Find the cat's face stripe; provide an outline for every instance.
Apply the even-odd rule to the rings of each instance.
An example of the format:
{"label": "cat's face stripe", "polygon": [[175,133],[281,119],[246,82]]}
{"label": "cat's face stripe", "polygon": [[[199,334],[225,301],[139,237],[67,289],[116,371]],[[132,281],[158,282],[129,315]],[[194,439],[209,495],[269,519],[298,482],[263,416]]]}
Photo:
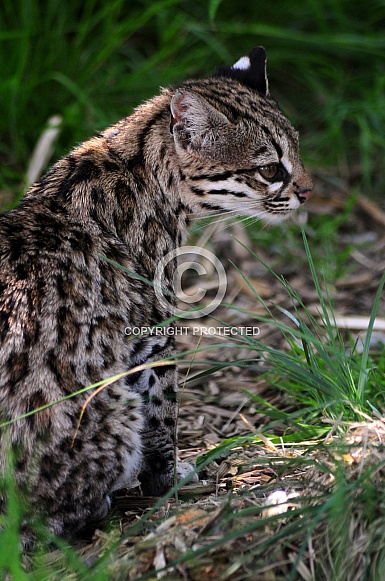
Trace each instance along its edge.
{"label": "cat's face stripe", "polygon": [[249,55],[238,60],[234,66],[220,70],[215,78],[202,81],[191,81],[180,86],[172,98],[173,136],[185,176],[187,204],[196,212],[206,208],[208,198],[224,211],[238,209],[239,214],[269,218],[269,213],[284,219],[304,202],[312,188],[312,183],[305,171],[300,157],[298,134],[268,94],[265,55],[263,49],[255,49]]}

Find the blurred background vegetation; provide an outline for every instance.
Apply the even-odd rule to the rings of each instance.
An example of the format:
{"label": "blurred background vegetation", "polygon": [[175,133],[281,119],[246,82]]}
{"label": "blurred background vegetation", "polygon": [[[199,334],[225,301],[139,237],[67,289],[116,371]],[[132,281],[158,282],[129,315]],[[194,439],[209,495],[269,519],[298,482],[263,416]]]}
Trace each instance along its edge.
{"label": "blurred background vegetation", "polygon": [[157,93],[160,86],[172,85],[189,77],[208,75],[222,64],[232,62],[256,45],[264,45],[267,49],[271,92],[301,133],[304,160],[310,168],[325,169],[371,196],[380,198],[385,184],[383,166],[385,147],[385,84],[384,47],[385,0],[367,0],[365,5],[349,0],[239,0],[235,3],[231,0],[109,0],[3,0],[0,5],[0,190],[20,194],[26,169],[35,143],[51,115],[60,114],[63,118],[63,127],[52,158],[58,158],[83,139],[130,113],[134,106]]}

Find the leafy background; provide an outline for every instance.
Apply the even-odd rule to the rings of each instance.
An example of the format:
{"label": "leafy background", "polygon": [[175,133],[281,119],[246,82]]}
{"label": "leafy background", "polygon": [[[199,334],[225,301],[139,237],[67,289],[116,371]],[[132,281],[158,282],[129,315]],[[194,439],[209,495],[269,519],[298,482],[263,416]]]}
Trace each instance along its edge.
{"label": "leafy background", "polygon": [[252,47],[261,43],[267,48],[271,91],[301,133],[304,160],[317,168],[332,167],[335,175],[353,181],[371,195],[380,197],[384,186],[382,166],[385,148],[385,110],[384,37],[385,0],[368,0],[365,5],[347,0],[294,0],[268,1],[197,0],[193,2],[177,0],[113,0],[107,3],[102,0],[69,1],[57,0],[3,0],[0,6],[0,160],[1,164],[0,187],[18,193],[22,188],[22,179],[34,144],[50,116],[57,113],[63,116],[63,129],[53,157],[61,156],[80,141],[127,114],[139,103],[157,93],[159,87],[179,82],[188,77],[210,74],[217,66],[233,62]]}

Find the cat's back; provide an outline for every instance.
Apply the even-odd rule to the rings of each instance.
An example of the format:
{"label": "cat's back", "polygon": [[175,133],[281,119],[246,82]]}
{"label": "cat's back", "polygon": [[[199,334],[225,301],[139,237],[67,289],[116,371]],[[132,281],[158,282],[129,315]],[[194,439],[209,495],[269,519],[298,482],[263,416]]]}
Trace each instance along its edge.
{"label": "cat's back", "polygon": [[[16,209],[2,215],[0,221],[0,395],[1,422],[13,421],[39,408],[49,405],[104,379],[126,370],[127,350],[123,330],[128,324],[126,318],[129,314],[130,298],[124,290],[126,283],[125,273],[104,259],[104,255],[111,255],[123,263],[126,258],[121,248],[114,248],[114,241],[90,223],[77,222],[61,209],[52,207],[42,194],[42,200],[33,197],[22,202]],[[22,446],[26,453],[37,458],[46,453],[55,457],[56,452],[48,451],[72,446],[65,439],[72,438],[76,432],[79,412],[89,394],[84,393],[9,425],[10,440],[13,446]],[[108,417],[112,399],[128,398],[130,405],[134,400],[133,396],[123,393],[118,382],[113,389],[100,394],[95,405],[88,406],[86,419],[82,421],[79,443],[83,441],[82,430],[87,432],[87,439],[95,438]],[[3,436],[0,440],[0,467],[7,455],[1,450],[8,440]],[[86,456],[91,457],[97,449],[97,443],[90,441]],[[84,457],[79,452],[79,461]],[[20,478],[24,480],[23,469]]]}
{"label": "cat's back", "polygon": [[[56,309],[60,296],[71,295],[80,281],[76,273],[81,270],[81,278],[84,279],[94,252],[96,238],[88,231],[84,230],[69,220],[64,211],[53,210],[47,202],[32,198],[21,202],[17,208],[0,216],[0,299],[1,311],[0,340],[5,340],[8,335],[8,326],[18,320],[24,327],[28,326],[28,312],[36,317],[48,315],[50,302],[57,302],[52,306]],[[72,278],[73,283],[69,289],[68,284]],[[12,320],[7,319],[7,315],[12,316]],[[57,295],[57,301],[53,298]]]}
{"label": "cat's back", "polygon": [[[0,216],[0,398],[4,401],[23,390],[29,391],[45,385],[53,397],[59,397],[101,378],[98,368],[110,369],[119,357],[120,348],[118,339],[111,331],[105,336],[110,338],[110,345],[102,344],[102,337],[107,327],[117,321],[120,312],[128,311],[129,299],[122,290],[127,286],[124,273],[105,260],[103,256],[111,256],[116,262],[128,263],[124,249],[93,224],[77,221],[54,200],[47,199],[42,191],[42,200],[37,196],[25,200],[15,209]],[[127,324],[122,314],[120,328]]]}

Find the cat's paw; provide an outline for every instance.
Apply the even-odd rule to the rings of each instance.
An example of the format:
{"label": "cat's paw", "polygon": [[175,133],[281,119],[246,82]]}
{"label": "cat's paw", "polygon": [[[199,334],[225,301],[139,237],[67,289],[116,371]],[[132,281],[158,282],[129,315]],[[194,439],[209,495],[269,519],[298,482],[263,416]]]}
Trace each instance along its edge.
{"label": "cat's paw", "polygon": [[95,511],[92,515],[92,520],[97,521],[101,520],[109,513],[112,504],[110,496],[107,495],[104,499],[102,503]]}
{"label": "cat's paw", "polygon": [[142,493],[145,495],[153,495],[158,496],[164,494],[176,484],[190,475],[188,482],[196,482],[198,477],[192,465],[186,462],[177,462],[176,469],[173,462],[169,462],[162,471],[149,470],[148,468],[139,475]]}
{"label": "cat's paw", "polygon": [[186,484],[193,482],[197,482],[199,480],[196,472],[193,466],[187,462],[182,462],[178,461],[176,469],[177,481],[179,482],[183,480],[188,476],[189,476],[189,478],[187,482],[186,480]]}

